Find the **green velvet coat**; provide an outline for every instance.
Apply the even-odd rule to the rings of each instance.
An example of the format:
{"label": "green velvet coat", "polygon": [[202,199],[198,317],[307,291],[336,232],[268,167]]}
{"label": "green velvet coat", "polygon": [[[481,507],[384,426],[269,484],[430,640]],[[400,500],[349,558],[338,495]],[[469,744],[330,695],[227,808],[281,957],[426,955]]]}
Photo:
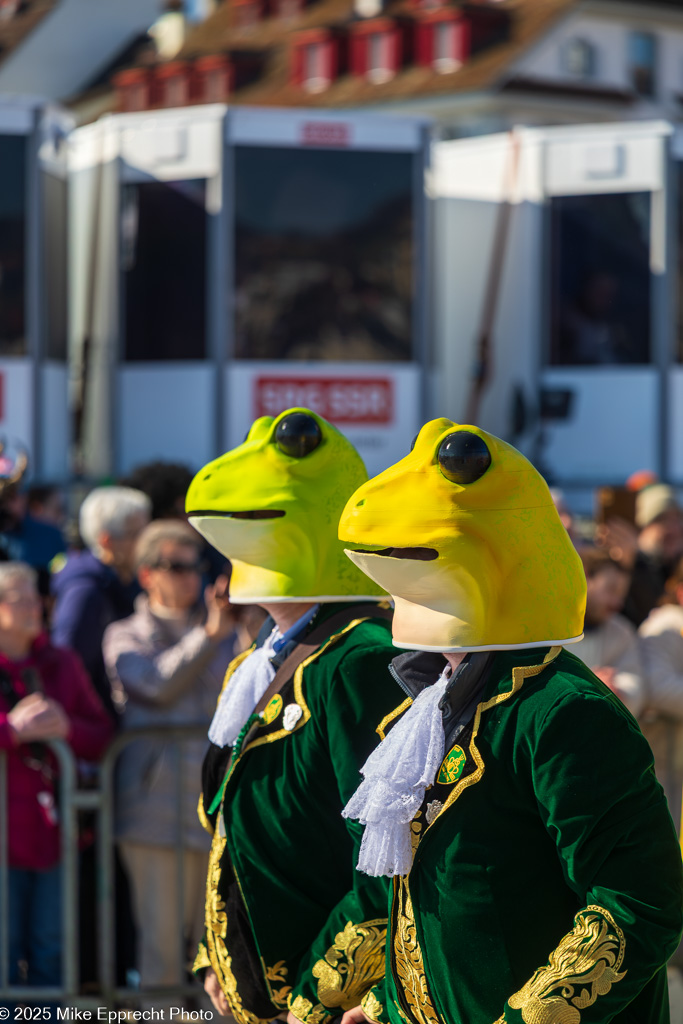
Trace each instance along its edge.
{"label": "green velvet coat", "polygon": [[558,647],[496,654],[469,736],[445,756],[443,768],[412,825],[415,853],[410,875],[394,880],[391,897],[386,985],[379,984],[362,1002],[372,1019],[401,1024],[559,1024],[663,1024],[669,1020],[665,965],[677,944],[682,926],[682,855],[662,790],[654,777],[652,754],[631,714],[576,657]]}
{"label": "green velvet coat", "polygon": [[[319,650],[300,666],[267,717],[231,765],[219,809],[209,812],[216,792],[204,791],[199,815],[214,834],[207,881],[206,930],[194,967],[197,973],[210,966],[215,970],[238,1024],[253,1024],[287,1010],[288,1005],[305,1024],[319,1024],[355,1005],[384,973],[387,914],[388,880],[365,877],[355,870],[363,827],[343,819],[340,811],[360,783],[359,770],[377,743],[376,723],[396,705],[397,687],[387,668],[396,652],[391,643],[390,623],[379,619],[358,620],[323,643]],[[304,712],[292,731],[283,728],[283,708],[295,701]],[[241,937],[231,947],[231,914],[243,917],[247,913]],[[251,968],[244,962],[244,939],[256,946]],[[340,609],[339,604],[323,607],[321,618]],[[230,665],[226,681],[242,659],[243,655]],[[235,904],[236,879],[240,902]]]}

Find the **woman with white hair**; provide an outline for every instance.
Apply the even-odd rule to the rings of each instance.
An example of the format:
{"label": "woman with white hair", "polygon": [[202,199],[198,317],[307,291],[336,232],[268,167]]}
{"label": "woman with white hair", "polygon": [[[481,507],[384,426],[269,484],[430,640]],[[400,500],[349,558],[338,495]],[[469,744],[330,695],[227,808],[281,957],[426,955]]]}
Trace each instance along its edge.
{"label": "woman with white hair", "polygon": [[81,656],[97,691],[113,718],[117,717],[113,698],[102,655],[102,638],[108,625],[132,614],[135,599],[140,589],[135,578],[135,543],[150,519],[151,505],[149,498],[141,492],[128,487],[99,487],[92,491],[82,504],[79,517],[80,532],[87,550],[70,553],[62,569],[53,576],[52,590],[56,600],[53,623],[53,636],[56,643],[73,648]]}
{"label": "woman with white hair", "polygon": [[[187,523],[176,520],[157,520],[144,529],[137,546],[138,576],[144,592],[136,601],[135,615],[109,626],[104,637],[104,657],[112,682],[126,694],[122,729],[198,724],[208,730],[226,668],[233,656],[234,620],[226,595],[228,579],[219,576],[215,586],[208,586],[202,602],[202,539]],[[206,746],[205,739],[186,740],[178,748],[159,735],[134,740],[123,750],[117,766],[116,837],[131,884],[138,935],[139,963],[142,989],[157,989],[183,982],[184,971],[178,961],[179,935],[183,935],[193,955],[203,929],[204,896],[209,842],[197,816],[197,796],[201,788],[201,768]],[[177,889],[177,857],[182,856],[184,885],[182,907]],[[161,1010],[178,1001],[175,997],[150,1004]]]}
{"label": "woman with white hair", "polygon": [[42,608],[35,571],[22,562],[0,563],[0,748],[7,756],[7,821],[9,872],[9,983],[19,984],[21,962],[27,965],[27,983],[31,986],[59,986],[61,973],[61,916],[60,841],[55,802],[58,765],[45,740],[66,739],[77,757],[93,760],[99,759],[114,729],[78,658],[73,652],[53,646],[42,628]]}

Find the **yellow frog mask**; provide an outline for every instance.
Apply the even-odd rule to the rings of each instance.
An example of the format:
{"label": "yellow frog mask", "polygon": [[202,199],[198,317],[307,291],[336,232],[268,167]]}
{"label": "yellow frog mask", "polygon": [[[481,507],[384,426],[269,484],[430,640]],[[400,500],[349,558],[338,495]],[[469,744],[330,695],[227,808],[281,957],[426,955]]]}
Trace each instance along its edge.
{"label": "yellow frog mask", "polygon": [[233,564],[229,598],[235,603],[270,603],[305,600],[317,602],[375,600],[382,592],[347,560],[337,534],[338,519],[350,494],[368,478],[360,456],[346,438],[328,422],[307,409],[289,409],[276,418],[263,417],[254,422],[244,443],[205,466],[194,478],[185,500],[190,523]]}
{"label": "yellow frog mask", "polygon": [[581,639],[585,607],[586,587],[582,564],[554,508],[547,485],[528,460],[512,446],[474,426],[462,426],[445,418],[428,422],[419,433],[410,455],[360,487],[347,503],[339,527],[340,539],[358,549],[346,551],[352,561],[395,598],[393,629],[395,646],[428,651],[457,651],[508,649],[571,643]]}

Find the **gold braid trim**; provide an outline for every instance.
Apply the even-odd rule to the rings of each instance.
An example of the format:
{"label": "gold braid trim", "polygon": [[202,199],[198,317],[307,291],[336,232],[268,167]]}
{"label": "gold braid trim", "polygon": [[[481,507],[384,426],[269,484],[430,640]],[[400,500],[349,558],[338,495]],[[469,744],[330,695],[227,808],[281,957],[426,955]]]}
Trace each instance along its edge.
{"label": "gold braid trim", "polygon": [[398,717],[412,705],[414,699],[407,697],[399,706],[385,716],[377,727],[375,731],[379,735],[381,740],[385,740],[385,733],[388,726]]}
{"label": "gold braid trim", "polygon": [[482,713],[507,700],[520,690],[525,680],[540,674],[544,669],[558,657],[562,649],[558,646],[551,648],[541,664],[532,666],[517,666],[513,668],[512,673],[513,684],[511,690],[505,693],[496,695],[487,701],[479,704],[476,711],[471,739],[469,747],[470,753],[477,767],[473,773],[460,780],[451,792],[442,809],[427,827],[430,828],[438,819],[459,797],[464,790],[480,781],[484,773],[485,764],[476,744]]}
{"label": "gold braid trim", "polygon": [[205,812],[204,805],[203,794],[200,794],[197,809],[197,814],[200,822],[204,829],[213,837],[214,829]]}
{"label": "gold braid trim", "polygon": [[400,984],[405,1001],[417,1024],[441,1024],[440,1019],[432,1003],[427,984],[422,953],[418,941],[412,904],[406,876],[401,876],[396,883],[398,891],[394,890],[394,901],[397,905],[395,933],[394,938],[394,955],[397,979]]}
{"label": "gold braid trim", "polygon": [[318,979],[317,992],[319,1001],[327,1007],[348,1010],[358,1005],[363,996],[385,975],[386,928],[387,922],[386,918],[355,924],[349,920],[342,932],[337,934],[333,944],[326,953],[324,958],[316,962],[312,969],[313,976]]}
{"label": "gold braid trim", "polygon": [[625,953],[625,935],[607,910],[598,906],[590,905],[575,915],[573,931],[563,937],[556,949],[550,955],[548,964],[538,970],[522,989],[509,998],[510,1008],[521,1010],[524,1024],[580,1024],[582,1010],[593,1005],[599,996],[608,994],[612,986],[620,981],[627,972],[619,972]]}
{"label": "gold braid trim", "polygon": [[305,669],[343,636],[362,623],[368,620],[369,616],[352,621],[344,628],[330,637],[312,654],[297,667],[293,675],[294,693],[294,701],[301,707],[303,714],[292,730],[280,729],[255,739],[245,744],[241,752],[240,757],[253,748],[274,742],[290,736],[304,726],[310,719],[311,713],[304,696],[303,677]]}
{"label": "gold braid trim", "polygon": [[310,1001],[300,995],[293,999],[289,998],[288,1002],[288,1006],[293,1015],[304,1024],[322,1024],[330,1019],[330,1015],[326,1009],[320,1004],[315,1005]]}
{"label": "gold braid trim", "polygon": [[[238,1024],[266,1024],[259,1018],[244,1007],[237,989],[237,982],[231,967],[231,959],[225,943],[227,931],[227,918],[224,901],[219,897],[218,888],[221,875],[221,860],[226,844],[225,836],[221,836],[219,827],[215,832],[211,848],[207,877],[205,913],[206,935],[206,945],[209,962],[215,972],[230,1007],[231,1012]],[[223,812],[220,806],[219,817]]]}
{"label": "gold braid trim", "polygon": [[373,1021],[380,1022],[384,1013],[384,1008],[371,989],[365,996],[361,1002],[361,1007],[366,1015]]}
{"label": "gold braid trim", "polygon": [[237,655],[229,664],[226,670],[218,700],[219,700],[230,679],[237,669],[255,649],[256,645],[254,643],[246,650]]}

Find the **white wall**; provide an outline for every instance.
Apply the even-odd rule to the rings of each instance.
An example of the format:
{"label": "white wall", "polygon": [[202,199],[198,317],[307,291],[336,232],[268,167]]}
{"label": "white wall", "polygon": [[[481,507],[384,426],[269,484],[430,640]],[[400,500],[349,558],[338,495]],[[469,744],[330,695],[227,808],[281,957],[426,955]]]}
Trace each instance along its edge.
{"label": "white wall", "polygon": [[[655,10],[646,18],[636,10],[632,16],[624,16],[621,5],[619,18],[578,12],[564,20],[514,66],[511,74],[556,83],[591,85],[630,90],[628,50],[628,38],[631,31],[646,31],[656,34],[658,47],[657,68],[657,96],[652,100],[641,99],[638,104],[649,114],[656,114],[658,105],[673,106],[678,95],[683,95],[683,18],[663,15]],[[582,39],[592,44],[597,52],[594,76],[583,78],[565,69],[565,49],[573,39]]]}
{"label": "white wall", "polygon": [[45,17],[23,43],[4,61],[0,70],[0,93],[41,95],[51,99],[65,100],[82,89],[122,51],[137,36],[145,32],[157,18],[163,6],[161,0],[60,0],[53,10]]}

